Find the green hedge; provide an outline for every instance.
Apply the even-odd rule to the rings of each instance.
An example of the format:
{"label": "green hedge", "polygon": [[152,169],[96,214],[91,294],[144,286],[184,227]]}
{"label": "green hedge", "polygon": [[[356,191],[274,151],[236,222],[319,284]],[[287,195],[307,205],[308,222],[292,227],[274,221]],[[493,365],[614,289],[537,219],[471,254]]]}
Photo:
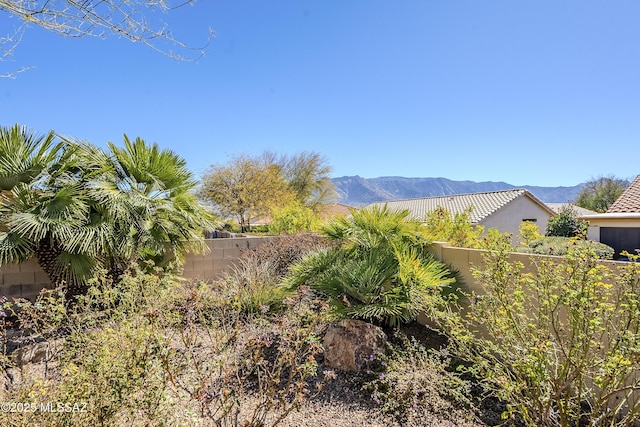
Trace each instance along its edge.
{"label": "green hedge", "polygon": [[574,247],[587,248],[593,250],[598,258],[603,259],[612,259],[615,253],[614,249],[609,246],[598,242],[587,240],[582,240],[573,238],[553,236],[555,237],[544,237],[531,241],[527,247],[517,247],[516,250],[518,252],[562,256],[567,254],[569,247]]}

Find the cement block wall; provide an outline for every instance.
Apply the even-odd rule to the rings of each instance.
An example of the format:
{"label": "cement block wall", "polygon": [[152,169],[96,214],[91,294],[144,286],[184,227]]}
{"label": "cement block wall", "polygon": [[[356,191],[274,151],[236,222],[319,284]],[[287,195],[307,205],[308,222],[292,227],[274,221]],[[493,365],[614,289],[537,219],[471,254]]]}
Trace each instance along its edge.
{"label": "cement block wall", "polygon": [[[237,238],[206,239],[206,243],[210,249],[207,253],[198,255],[188,254],[185,259],[182,274],[184,278],[208,281],[217,279],[233,265],[244,251],[251,250],[272,238],[270,237],[243,237]],[[24,298],[33,300],[43,288],[51,287],[50,280],[34,258],[19,264],[7,264],[0,267],[0,295],[9,298]]]}
{"label": "cement block wall", "polygon": [[34,299],[43,288],[50,287],[50,283],[48,277],[44,272],[35,259],[30,259],[19,264],[7,264],[0,267],[0,296],[5,296],[10,299],[14,297],[19,298]]}
{"label": "cement block wall", "polygon": [[219,278],[223,273],[227,272],[245,251],[254,249],[263,243],[269,241],[273,237],[244,237],[241,238],[207,239],[206,242],[210,250],[205,254],[198,255],[190,254],[186,257],[182,272],[182,276],[188,279],[195,279],[209,281]]}

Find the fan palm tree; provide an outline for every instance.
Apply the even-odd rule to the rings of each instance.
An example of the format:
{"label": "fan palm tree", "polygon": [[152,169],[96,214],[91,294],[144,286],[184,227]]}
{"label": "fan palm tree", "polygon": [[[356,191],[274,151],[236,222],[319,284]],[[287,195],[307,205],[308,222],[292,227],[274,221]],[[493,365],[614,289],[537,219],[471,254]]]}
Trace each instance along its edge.
{"label": "fan palm tree", "polygon": [[16,124],[10,127],[0,127],[0,191],[5,192],[9,191],[20,183],[30,183],[39,176],[45,168],[47,168],[58,155],[62,146],[60,142],[56,143],[54,133],[50,132],[42,136]]}
{"label": "fan palm tree", "polygon": [[[32,152],[48,154],[48,161],[37,175],[33,174],[12,186],[0,209],[0,263],[19,262],[34,255],[53,284],[67,284],[67,293],[71,296],[83,293],[87,288],[87,279],[95,275],[99,269],[105,269],[112,278],[117,279],[130,262],[150,256],[162,257],[169,254],[180,259],[186,250],[205,250],[202,230],[215,226],[213,218],[191,193],[196,183],[180,157],[168,150],[160,150],[156,144],[150,145],[139,138],[132,142],[125,136],[123,149],[109,143],[109,153],[90,144],[63,138],[60,144],[47,149],[42,146],[50,140],[44,137]],[[17,141],[14,145],[17,153],[27,152]],[[31,139],[22,138],[22,145],[29,146]]]}

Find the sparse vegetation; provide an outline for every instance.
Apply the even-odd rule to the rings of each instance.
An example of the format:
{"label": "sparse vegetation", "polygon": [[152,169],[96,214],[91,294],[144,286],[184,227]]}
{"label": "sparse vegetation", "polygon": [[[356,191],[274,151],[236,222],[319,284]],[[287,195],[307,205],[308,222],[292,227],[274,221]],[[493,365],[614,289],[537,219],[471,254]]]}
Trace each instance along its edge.
{"label": "sparse vegetation", "polygon": [[566,237],[543,237],[529,242],[528,247],[517,247],[513,251],[546,255],[565,256],[574,248],[581,248],[593,251],[594,255],[601,259],[612,259],[614,255],[614,249],[609,246],[598,242]]}
{"label": "sparse vegetation", "polygon": [[640,320],[638,292],[640,269],[636,263],[628,263],[620,276],[598,261],[593,251],[578,246],[571,248],[563,261],[545,260],[535,264],[534,272],[525,272],[521,263],[508,261],[509,244],[506,240],[501,249],[488,252],[483,267],[475,269],[474,276],[482,286],[483,293],[472,296],[469,314],[455,321],[455,315],[443,318],[443,329],[450,337],[454,353],[466,361],[464,369],[507,404],[503,417],[505,422],[517,422],[532,426],[628,426],[640,413],[640,403],[634,394],[638,387]]}
{"label": "sparse vegetation", "polygon": [[[324,378],[316,379],[323,313],[308,294],[301,292],[282,302],[287,309],[285,314],[246,312],[230,297],[224,281],[215,287],[179,283],[165,273],[149,274],[138,270],[117,283],[105,282],[95,283],[73,308],[66,308],[63,292],[46,291],[33,303],[23,301],[5,306],[4,314],[13,314],[26,342],[39,342],[57,349],[49,355],[45,372],[27,374],[27,365],[16,366],[11,357],[6,358],[3,367],[11,372],[23,371],[21,378],[0,391],[2,402],[28,402],[39,405],[37,411],[0,412],[0,424],[16,426],[39,425],[176,425],[275,426],[321,388]],[[48,402],[78,404],[78,410],[54,414],[39,408]],[[12,343],[19,338],[13,334]]]}

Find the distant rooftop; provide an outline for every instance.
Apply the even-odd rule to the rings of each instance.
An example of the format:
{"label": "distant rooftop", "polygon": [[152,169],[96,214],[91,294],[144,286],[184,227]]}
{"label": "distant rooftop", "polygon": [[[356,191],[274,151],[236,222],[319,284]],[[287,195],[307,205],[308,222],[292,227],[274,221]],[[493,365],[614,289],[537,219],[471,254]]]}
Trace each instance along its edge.
{"label": "distant rooftop", "polygon": [[400,210],[408,210],[411,217],[418,220],[424,220],[426,213],[441,207],[447,210],[453,215],[465,212],[470,206],[474,206],[469,219],[476,225],[512,201],[523,196],[528,196],[543,206],[547,206],[525,189],[508,190],[443,196],[424,198],[399,200],[373,203],[378,206],[386,204],[389,209]]}
{"label": "distant rooftop", "polygon": [[611,205],[607,211],[607,213],[640,213],[640,174],[635,179],[626,189],[615,202]]}
{"label": "distant rooftop", "polygon": [[578,217],[586,215],[594,215],[599,213],[585,208],[583,208],[578,206],[570,203],[545,203],[550,208],[557,214],[566,206],[570,206],[576,213]]}

